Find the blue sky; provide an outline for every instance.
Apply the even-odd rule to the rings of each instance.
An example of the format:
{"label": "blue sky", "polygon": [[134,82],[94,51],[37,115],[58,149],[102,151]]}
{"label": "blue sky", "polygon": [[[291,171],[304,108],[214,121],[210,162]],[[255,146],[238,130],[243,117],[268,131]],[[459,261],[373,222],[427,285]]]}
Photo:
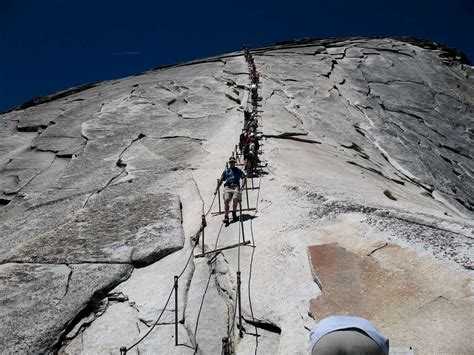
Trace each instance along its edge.
{"label": "blue sky", "polygon": [[313,0],[271,1],[246,1],[224,0],[219,1],[125,0],[0,0],[0,112],[39,96],[82,84],[127,76],[160,66],[238,50],[246,43],[255,47],[284,40],[307,37],[367,36],[415,36],[440,42],[463,51],[474,63],[474,0],[430,1],[426,0],[372,1]]}

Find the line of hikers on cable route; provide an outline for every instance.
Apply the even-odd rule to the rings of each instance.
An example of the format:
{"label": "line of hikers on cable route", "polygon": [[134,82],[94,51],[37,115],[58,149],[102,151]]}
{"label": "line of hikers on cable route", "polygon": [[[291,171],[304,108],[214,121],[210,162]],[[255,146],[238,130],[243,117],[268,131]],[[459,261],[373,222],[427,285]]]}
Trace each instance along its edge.
{"label": "line of hikers on cable route", "polygon": [[[224,184],[224,192],[223,196],[224,202],[224,222],[227,227],[230,222],[229,218],[230,202],[232,199],[232,221],[237,221],[237,209],[238,205],[242,200],[242,191],[246,186],[247,177],[253,177],[257,175],[256,170],[260,161],[258,157],[260,146],[259,140],[262,138],[262,133],[257,131],[259,126],[258,119],[258,103],[260,99],[258,92],[258,87],[260,74],[257,72],[254,60],[247,46],[244,46],[244,54],[250,70],[249,73],[251,84],[249,88],[251,109],[247,108],[244,111],[244,123],[242,131],[239,138],[238,151],[233,152],[226,165],[226,168],[218,181],[215,193],[216,194],[222,184]],[[243,164],[245,172],[236,166],[237,162],[243,156]]]}
{"label": "line of hikers on cable route", "polygon": [[[258,157],[260,145],[259,141],[263,136],[258,130],[259,125],[258,116],[258,103],[260,99],[258,94],[259,74],[256,70],[255,62],[247,46],[244,46],[244,52],[250,71],[251,84],[249,89],[250,93],[251,111],[247,108],[244,112],[244,126],[240,135],[238,148],[241,157],[236,150],[229,159],[225,169],[217,183],[216,192],[224,184],[224,222],[228,227],[229,223],[230,202],[232,199],[232,220],[237,222],[237,208],[242,199],[242,189],[246,188],[248,177],[256,176],[256,169],[260,161]],[[310,333],[310,354],[317,355],[350,354],[389,355],[389,339],[382,335],[372,323],[364,318],[347,316],[331,316],[320,321],[312,329]],[[243,158],[246,173],[236,166],[239,157]]]}

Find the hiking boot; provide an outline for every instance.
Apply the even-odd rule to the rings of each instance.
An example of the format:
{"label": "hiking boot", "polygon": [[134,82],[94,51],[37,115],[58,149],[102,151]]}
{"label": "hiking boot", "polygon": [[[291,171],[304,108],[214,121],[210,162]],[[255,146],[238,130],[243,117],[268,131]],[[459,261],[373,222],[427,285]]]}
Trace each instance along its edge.
{"label": "hiking boot", "polygon": [[235,211],[233,211],[232,214],[232,218],[234,222],[238,220],[237,215]]}
{"label": "hiking boot", "polygon": [[229,219],[227,215],[226,215],[223,220],[223,222],[227,227],[229,224]]}

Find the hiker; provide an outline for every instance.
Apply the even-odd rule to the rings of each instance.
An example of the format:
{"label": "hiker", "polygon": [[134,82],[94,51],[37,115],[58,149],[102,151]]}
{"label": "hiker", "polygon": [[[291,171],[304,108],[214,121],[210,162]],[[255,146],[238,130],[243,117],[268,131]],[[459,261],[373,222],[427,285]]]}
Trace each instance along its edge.
{"label": "hiker", "polygon": [[239,141],[239,148],[241,155],[243,152],[244,146],[246,142],[248,134],[248,131],[246,130],[242,130],[244,131],[240,134]]}
{"label": "hiker", "polygon": [[236,215],[237,204],[242,201],[241,189],[245,187],[246,183],[246,177],[244,172],[240,169],[236,167],[236,160],[233,156],[229,158],[229,168],[226,168],[222,174],[217,184],[215,194],[224,181],[224,192],[223,196],[224,200],[224,212],[225,210],[224,222],[227,226],[229,223],[229,207],[231,198],[233,202],[233,209],[232,213],[233,221],[237,221],[237,213]]}
{"label": "hiker", "polygon": [[310,335],[311,355],[349,354],[384,355],[389,355],[389,340],[380,333],[371,322],[363,318],[346,316],[331,316],[322,320],[312,328]]}
{"label": "hiker", "polygon": [[245,169],[248,176],[253,176],[253,172],[258,162],[258,158],[257,156],[259,147],[259,143],[254,133],[250,133],[248,139],[248,140],[244,146],[243,154],[245,162]]}
{"label": "hiker", "polygon": [[252,113],[250,111],[246,110],[244,112],[244,121],[247,121],[251,119],[252,115]]}

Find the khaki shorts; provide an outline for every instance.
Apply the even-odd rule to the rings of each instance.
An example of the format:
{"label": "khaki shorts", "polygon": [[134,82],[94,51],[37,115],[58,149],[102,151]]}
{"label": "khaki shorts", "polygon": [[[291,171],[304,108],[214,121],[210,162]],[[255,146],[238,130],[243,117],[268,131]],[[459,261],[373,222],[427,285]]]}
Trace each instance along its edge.
{"label": "khaki shorts", "polygon": [[229,187],[224,187],[224,192],[223,196],[224,200],[226,200],[237,199],[240,203],[242,200],[242,195],[240,191],[236,189],[233,189]]}

